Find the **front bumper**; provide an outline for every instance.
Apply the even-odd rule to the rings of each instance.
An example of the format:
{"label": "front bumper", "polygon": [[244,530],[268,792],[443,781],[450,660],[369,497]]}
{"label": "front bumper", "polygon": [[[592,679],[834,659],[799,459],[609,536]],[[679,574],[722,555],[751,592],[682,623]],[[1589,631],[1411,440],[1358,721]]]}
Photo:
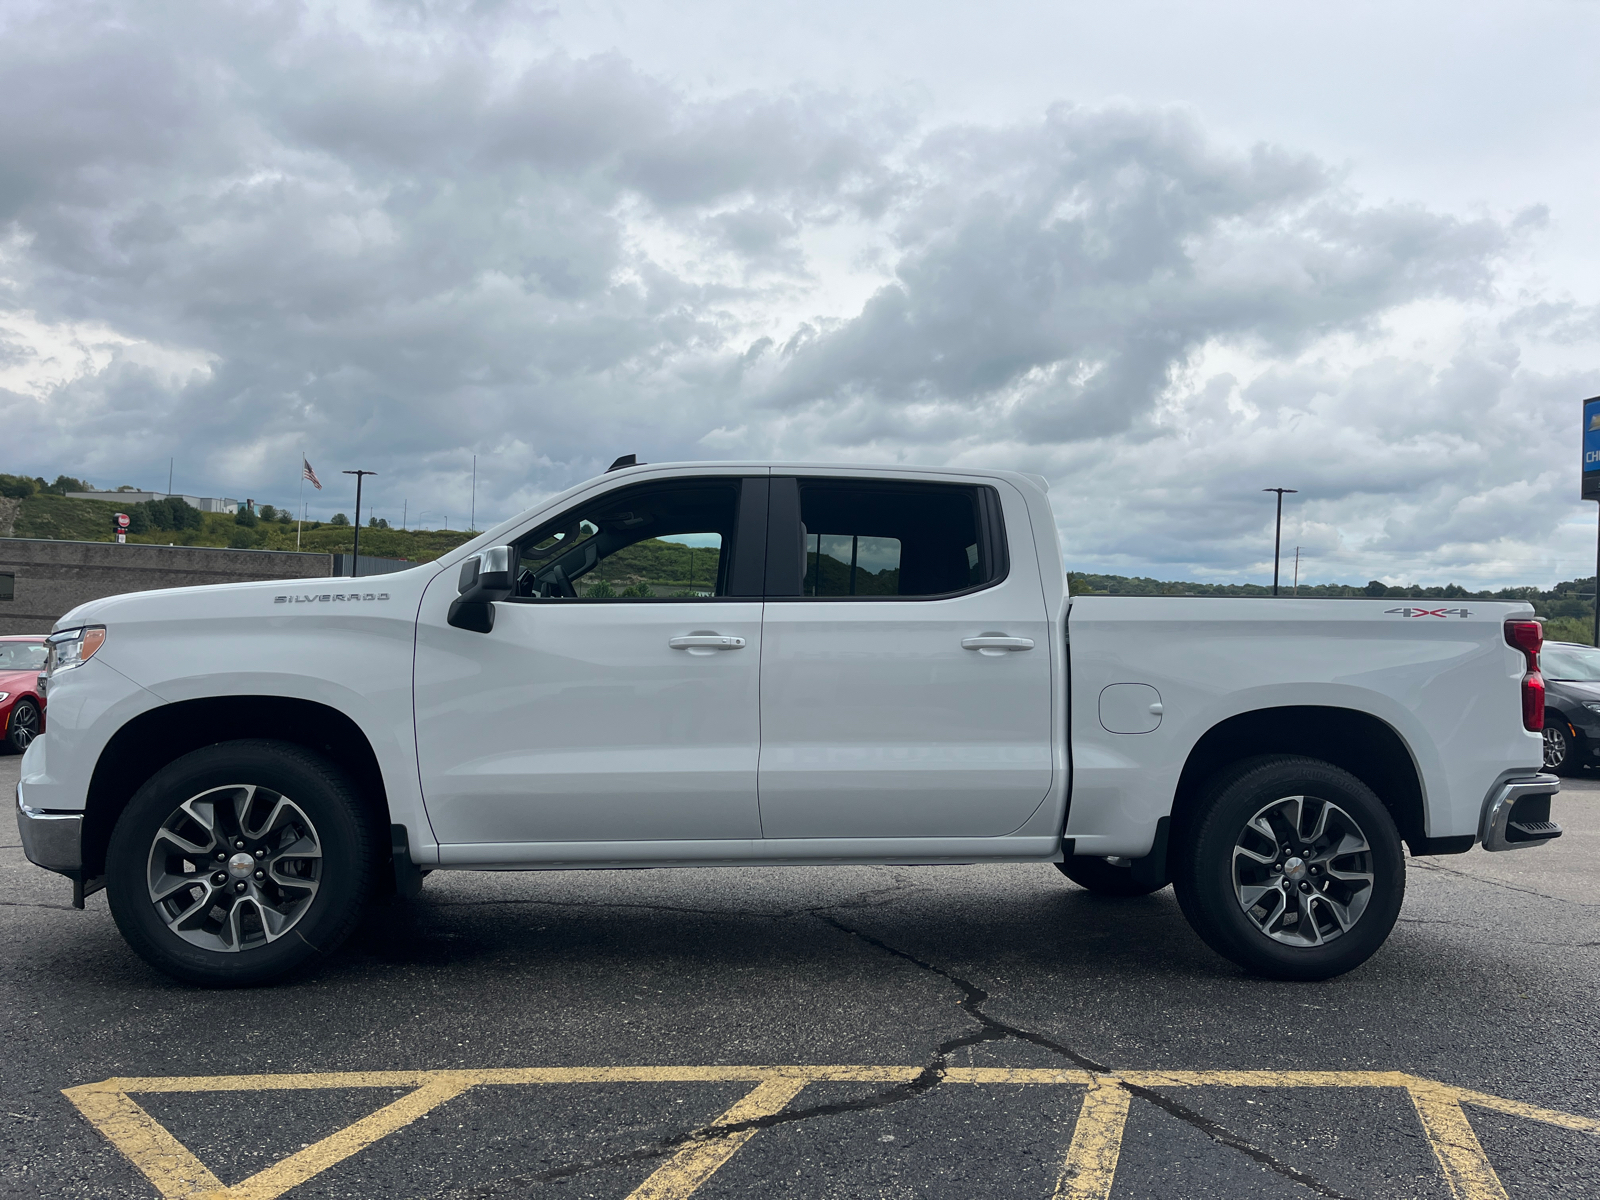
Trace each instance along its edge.
{"label": "front bumper", "polygon": [[31,808],[22,802],[19,789],[17,820],[25,855],[35,865],[70,876],[81,870],[82,862],[81,848],[83,820],[83,813],[57,813]]}
{"label": "front bumper", "polygon": [[1561,790],[1557,776],[1541,773],[1504,782],[1486,798],[1480,828],[1480,837],[1484,850],[1503,851],[1541,846],[1562,835],[1562,829],[1549,819],[1550,799]]}

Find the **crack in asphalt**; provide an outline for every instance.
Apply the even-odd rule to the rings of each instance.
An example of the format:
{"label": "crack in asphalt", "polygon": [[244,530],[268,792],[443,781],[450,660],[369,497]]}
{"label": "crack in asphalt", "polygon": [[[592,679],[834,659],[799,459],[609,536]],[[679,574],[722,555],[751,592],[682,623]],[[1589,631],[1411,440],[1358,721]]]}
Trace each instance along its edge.
{"label": "crack in asphalt", "polygon": [[1479,876],[1463,871],[1419,859],[1412,859],[1409,865],[1422,869],[1450,875],[1484,885],[1497,887],[1522,894],[1584,908],[1600,908],[1600,905],[1548,894],[1496,880]]}
{"label": "crack in asphalt", "polygon": [[31,907],[62,910],[63,911],[76,911],[69,905],[64,905],[41,902],[30,902],[0,901],[0,906],[11,907]]}
{"label": "crack in asphalt", "polygon": [[[851,902],[796,910],[795,915],[813,915],[840,932],[946,980],[962,994],[957,1004],[980,1028],[939,1042],[930,1060],[913,1079],[856,1099],[782,1110],[778,1113],[738,1122],[710,1124],[613,1155],[581,1160],[499,1181],[471,1191],[472,1196],[490,1196],[513,1189],[557,1182],[604,1168],[664,1158],[691,1144],[848,1113],[872,1111],[912,1100],[937,1088],[943,1082],[951,1054],[975,1045],[1011,1039],[1021,1040],[1049,1051],[1096,1075],[1112,1075],[1110,1068],[1046,1036],[1005,1022],[982,1011],[990,993],[961,977],[822,913],[867,905],[872,898],[900,889],[904,882],[898,879],[895,885],[859,896]],[[1277,1174],[1331,1200],[1353,1199],[1268,1153],[1204,1115],[1151,1088],[1115,1079],[1117,1086],[1187,1124],[1215,1142],[1236,1151]]]}
{"label": "crack in asphalt", "polygon": [[[947,980],[964,994],[959,1007],[984,1027],[982,1035],[969,1035],[968,1043],[1014,1038],[1047,1049],[1095,1075],[1112,1075],[1109,1067],[1043,1035],[1009,1024],[982,1011],[981,1005],[989,999],[987,991],[958,976],[868,934],[853,929],[831,918],[825,918],[830,925],[879,949]],[[1342,1193],[1268,1153],[1218,1123],[1153,1089],[1120,1080],[1113,1080],[1120,1088],[1192,1126],[1210,1139],[1250,1157],[1264,1167],[1331,1200],[1352,1200]]]}

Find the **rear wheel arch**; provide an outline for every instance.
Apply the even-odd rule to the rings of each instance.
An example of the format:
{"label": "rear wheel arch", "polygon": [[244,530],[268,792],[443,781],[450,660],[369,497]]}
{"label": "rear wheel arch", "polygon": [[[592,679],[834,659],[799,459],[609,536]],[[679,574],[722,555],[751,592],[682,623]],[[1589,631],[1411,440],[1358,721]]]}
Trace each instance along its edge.
{"label": "rear wheel arch", "polygon": [[1325,761],[1352,774],[1378,795],[1413,854],[1443,852],[1444,848],[1427,839],[1421,774],[1406,742],[1390,724],[1367,712],[1331,706],[1285,706],[1242,713],[1218,723],[1206,732],[1191,751],[1176,787],[1172,812],[1173,844],[1187,837],[1186,822],[1193,816],[1211,780],[1234,763],[1268,755],[1288,755]]}
{"label": "rear wheel arch", "polygon": [[328,759],[356,786],[374,822],[377,842],[388,848],[389,805],[377,757],[363,729],[346,714],[325,704],[296,698],[267,696],[225,696],[173,702],[140,714],[118,729],[99,756],[87,792],[83,833],[83,877],[88,880],[104,874],[106,853],[116,821],[143,784],[164,767],[194,750],[222,742],[272,740],[300,746]]}

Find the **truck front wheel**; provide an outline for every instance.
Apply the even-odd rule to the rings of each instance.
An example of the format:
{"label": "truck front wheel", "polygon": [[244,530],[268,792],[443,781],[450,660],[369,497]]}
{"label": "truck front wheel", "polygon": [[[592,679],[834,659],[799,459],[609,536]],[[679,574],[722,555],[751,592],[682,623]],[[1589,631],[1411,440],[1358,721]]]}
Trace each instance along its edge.
{"label": "truck front wheel", "polygon": [[107,892],[112,913],[126,941],[150,965],[183,982],[214,986],[251,985],[282,977],[335,950],[354,929],[373,883],[372,827],[356,791],[332,763],[299,746],[269,741],[237,741],[210,746],[186,755],[157,772],[133,797],[114,828],[107,854]]}
{"label": "truck front wheel", "polygon": [[1328,763],[1303,757],[1268,756],[1240,762],[1214,779],[1186,824],[1182,845],[1173,846],[1174,888],[1182,910],[1194,930],[1215,951],[1254,973],[1277,979],[1321,980],[1347,972],[1368,959],[1386,940],[1399,914],[1404,892],[1404,855],[1393,819],[1373,792],[1355,776]]}

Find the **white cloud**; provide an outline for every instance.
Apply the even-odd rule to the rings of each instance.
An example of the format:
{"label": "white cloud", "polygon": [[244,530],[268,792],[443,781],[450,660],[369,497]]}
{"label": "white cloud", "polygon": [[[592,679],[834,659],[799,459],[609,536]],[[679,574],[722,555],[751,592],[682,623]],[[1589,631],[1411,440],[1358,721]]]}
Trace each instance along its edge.
{"label": "white cloud", "polygon": [[[479,513],[504,516],[634,450],[647,459],[759,456],[1004,465],[1048,475],[1072,566],[1208,579],[1258,578],[1270,565],[1270,503],[1261,486],[1296,486],[1284,534],[1309,552],[1304,576],[1491,583],[1567,578],[1587,570],[1575,492],[1576,399],[1599,391],[1597,306],[1548,282],[1552,222],[1531,195],[1519,209],[1365,199],[1344,167],[1299,148],[1222,137],[1192,110],[1118,100],[967,120],[898,93],[780,81],[692,87],[610,50],[584,56],[554,43],[563,21],[506,6],[123,8],[115,3],[40,7],[12,17],[0,50],[0,216],[9,250],[0,290],[0,421],[8,432],[6,469],[132,479],[177,456],[194,488],[287,500],[303,447],[326,479],[344,465],[371,467],[378,510],[466,514],[470,456],[479,455]],[[334,485],[317,500],[348,510]]]}

